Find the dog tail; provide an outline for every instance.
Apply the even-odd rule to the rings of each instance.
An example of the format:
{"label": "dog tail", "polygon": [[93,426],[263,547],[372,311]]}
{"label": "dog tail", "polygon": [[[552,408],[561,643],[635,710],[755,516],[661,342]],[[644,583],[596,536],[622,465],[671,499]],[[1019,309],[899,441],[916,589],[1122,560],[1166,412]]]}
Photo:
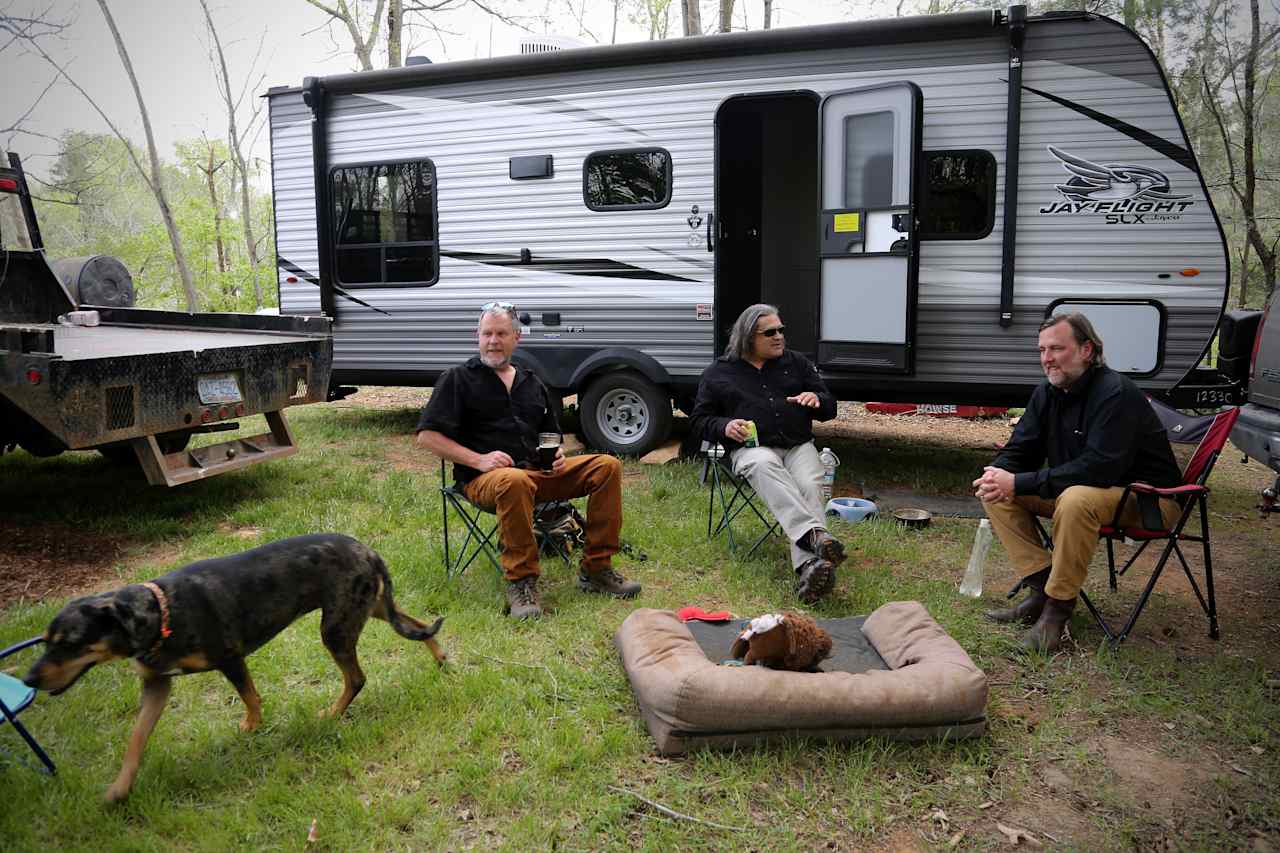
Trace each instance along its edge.
{"label": "dog tail", "polygon": [[371,558],[383,582],[383,602],[388,622],[396,633],[407,639],[415,641],[430,641],[439,631],[444,620],[441,616],[433,623],[428,625],[403,613],[396,605],[393,596],[392,581],[387,567],[380,555],[370,549]]}

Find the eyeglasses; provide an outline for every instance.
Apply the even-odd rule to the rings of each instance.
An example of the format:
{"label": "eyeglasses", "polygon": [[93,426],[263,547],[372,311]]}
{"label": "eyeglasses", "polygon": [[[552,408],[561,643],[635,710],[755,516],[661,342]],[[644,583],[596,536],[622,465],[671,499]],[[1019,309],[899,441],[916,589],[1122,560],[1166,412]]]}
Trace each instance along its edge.
{"label": "eyeglasses", "polygon": [[785,334],[785,326],[779,324],[779,326],[757,331],[762,336],[771,338],[776,335]]}

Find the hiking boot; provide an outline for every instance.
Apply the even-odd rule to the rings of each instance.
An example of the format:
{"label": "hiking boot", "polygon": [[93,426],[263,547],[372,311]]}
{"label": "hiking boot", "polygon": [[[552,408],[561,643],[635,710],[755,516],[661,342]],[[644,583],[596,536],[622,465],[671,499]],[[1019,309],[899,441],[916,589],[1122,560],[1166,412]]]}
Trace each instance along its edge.
{"label": "hiking boot", "polygon": [[830,561],[816,557],[807,561],[796,569],[797,577],[795,589],[797,595],[805,604],[813,604],[829,592],[833,588],[835,581],[835,567]]}
{"label": "hiking boot", "polygon": [[846,553],[843,544],[824,529],[816,528],[809,533],[809,541],[810,545],[807,549],[819,558],[828,562],[837,567],[846,560]]}
{"label": "hiking boot", "polygon": [[1046,568],[1024,578],[1012,593],[1016,594],[1019,588],[1025,587],[1028,591],[1027,597],[1014,606],[985,612],[985,618],[998,623],[1011,623],[1015,622],[1026,625],[1033,625],[1040,617],[1047,598],[1044,588],[1049,578],[1050,569]]}
{"label": "hiking boot", "polygon": [[537,587],[538,576],[532,575],[508,583],[506,591],[506,599],[507,609],[512,619],[528,619],[540,617],[542,613]]}
{"label": "hiking boot", "polygon": [[1023,635],[1022,644],[1025,649],[1048,655],[1058,650],[1062,641],[1063,632],[1076,604],[1076,599],[1062,600],[1047,596],[1042,613],[1033,627]]}
{"label": "hiking boot", "polygon": [[578,577],[578,585],[581,591],[606,594],[620,598],[632,598],[639,594],[642,588],[640,583],[626,579],[611,568],[607,568],[600,571],[588,574],[580,570]]}

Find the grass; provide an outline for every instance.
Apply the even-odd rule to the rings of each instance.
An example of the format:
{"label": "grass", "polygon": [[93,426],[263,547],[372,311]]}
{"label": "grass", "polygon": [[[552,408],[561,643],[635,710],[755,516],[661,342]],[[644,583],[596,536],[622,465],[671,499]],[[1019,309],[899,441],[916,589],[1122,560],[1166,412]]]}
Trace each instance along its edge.
{"label": "grass", "polygon": [[[920,599],[992,680],[988,736],[964,743],[909,745],[878,741],[839,746],[796,740],[770,749],[661,758],[654,753],[612,644],[612,633],[634,607],[724,606],[743,616],[796,605],[781,541],[768,542],[753,559],[738,560],[705,534],[707,496],[695,465],[627,466],[624,537],[648,557],[622,560],[619,568],[646,586],[638,602],[603,600],[576,592],[570,570],[555,560],[544,565],[544,597],[552,614],[532,624],[514,624],[500,613],[501,582],[478,563],[452,584],[443,581],[438,469],[430,460],[412,465],[412,410],[368,411],[315,406],[294,412],[291,421],[303,449],[296,457],[171,491],[119,483],[119,471],[88,453],[41,461],[19,454],[0,458],[0,501],[11,524],[66,524],[126,541],[128,558],[115,567],[119,583],[142,581],[190,561],[320,529],[347,532],[376,547],[390,566],[401,608],[418,616],[444,614],[448,669],[374,621],[359,646],[370,682],[342,720],[316,718],[340,688],[340,677],[318,639],[318,613],[307,616],[249,659],[264,702],[264,727],[250,736],[237,731],[242,708],[231,686],[217,673],[178,678],[129,801],[107,808],[100,797],[115,774],[138,706],[138,681],[126,664],[98,667],[60,698],[43,696],[22,717],[60,765],[54,779],[33,772],[14,733],[0,729],[0,835],[10,850],[444,849],[863,849],[868,847],[985,849],[1004,845],[995,821],[1024,828],[1067,849],[1121,849],[1169,844],[1198,850],[1249,845],[1256,834],[1275,842],[1280,819],[1276,696],[1268,683],[1277,661],[1274,626],[1223,597],[1224,643],[1199,642],[1202,629],[1185,599],[1159,593],[1136,633],[1160,638],[1161,612],[1189,615],[1174,640],[1130,642],[1116,652],[1097,650],[1100,633],[1079,614],[1072,625],[1079,644],[1052,661],[1012,655],[1016,632],[982,623],[982,603],[955,594],[976,522],[942,519],[918,532],[878,520],[835,531],[856,547],[834,593],[815,608],[817,616],[867,612],[890,600]],[[882,440],[870,443],[831,442],[844,461],[836,488],[854,481],[961,495],[990,454]],[[1248,513],[1261,474],[1222,461],[1215,476],[1213,505],[1218,568],[1269,583],[1276,538]],[[39,633],[64,601],[15,604],[0,613],[0,645]],[[748,829],[739,833],[666,818],[622,788],[701,820]],[[997,546],[988,567],[988,586],[1012,576]],[[1126,747],[1151,758],[1152,785],[1125,760]],[[305,842],[314,819],[319,841]]]}

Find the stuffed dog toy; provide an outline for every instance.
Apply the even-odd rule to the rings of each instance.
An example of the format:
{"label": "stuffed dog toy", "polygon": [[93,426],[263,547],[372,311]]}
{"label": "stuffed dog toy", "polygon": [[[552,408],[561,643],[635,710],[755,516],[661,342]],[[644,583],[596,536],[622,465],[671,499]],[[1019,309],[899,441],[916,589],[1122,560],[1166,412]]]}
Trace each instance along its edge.
{"label": "stuffed dog toy", "polygon": [[771,668],[798,671],[811,671],[822,660],[831,655],[832,641],[830,635],[807,616],[787,612],[782,614],[766,614],[752,620],[735,641],[731,649],[732,657],[743,660],[744,665],[761,664]]}
{"label": "stuffed dog toy", "polygon": [[447,657],[435,640],[442,618],[429,625],[400,611],[393,600],[391,577],[378,553],[350,537],[334,534],[316,534],[281,540],[240,554],[195,562],[156,580],[70,601],[56,616],[44,634],[46,650],[24,678],[26,685],[60,695],[96,664],[132,657],[143,682],[141,706],[118,776],[106,793],[107,801],[120,801],[129,795],[148,739],[168,700],[173,675],[218,670],[232,683],[247,708],[240,729],[251,732],[261,723],[261,701],[244,659],[304,614],[321,608],[321,639],[343,674],[344,686],[339,698],[322,715],[341,715],[367,681],[355,655],[359,636],[370,615],[386,621],[402,638],[423,642],[441,665]]}

